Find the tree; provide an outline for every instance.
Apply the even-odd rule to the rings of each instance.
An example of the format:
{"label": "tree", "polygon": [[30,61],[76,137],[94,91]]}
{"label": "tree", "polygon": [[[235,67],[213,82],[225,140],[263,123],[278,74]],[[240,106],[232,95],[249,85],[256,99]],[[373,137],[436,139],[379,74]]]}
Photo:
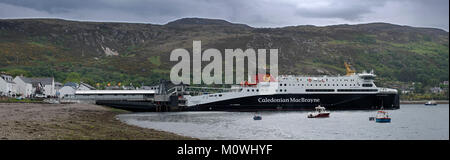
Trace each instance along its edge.
{"label": "tree", "polygon": [[81,79],[81,78],[80,74],[75,72],[70,72],[72,73],[69,73],[64,81],[64,83],[69,82],[74,82],[79,83]]}

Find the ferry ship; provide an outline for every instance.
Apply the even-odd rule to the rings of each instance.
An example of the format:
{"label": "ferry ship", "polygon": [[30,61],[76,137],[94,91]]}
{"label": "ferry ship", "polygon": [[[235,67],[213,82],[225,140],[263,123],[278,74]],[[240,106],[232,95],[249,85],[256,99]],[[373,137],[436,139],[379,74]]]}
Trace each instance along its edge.
{"label": "ferry ship", "polygon": [[345,110],[380,109],[382,106],[385,109],[399,109],[399,96],[397,90],[388,88],[382,88],[378,87],[373,83],[376,76],[373,71],[369,72],[356,73],[348,68],[346,63],[347,73],[345,76],[303,76],[283,75],[274,77],[269,74],[261,74],[254,76],[254,83],[248,82],[241,83],[242,85],[233,87],[227,92],[214,93],[194,96],[186,95],[186,109],[200,111],[238,111],[271,110],[310,110],[319,105],[323,106],[330,110]]}

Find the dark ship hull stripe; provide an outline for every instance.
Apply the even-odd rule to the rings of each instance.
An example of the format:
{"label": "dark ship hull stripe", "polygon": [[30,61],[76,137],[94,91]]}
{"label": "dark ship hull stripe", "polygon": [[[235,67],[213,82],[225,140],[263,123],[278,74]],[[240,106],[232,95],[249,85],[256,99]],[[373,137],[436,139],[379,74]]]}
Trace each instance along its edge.
{"label": "dark ship hull stripe", "polygon": [[204,111],[242,111],[265,110],[310,110],[320,104],[330,110],[350,110],[373,109],[379,109],[382,107],[385,109],[399,109],[399,98],[398,94],[385,94],[379,93],[377,94],[285,94],[265,95],[261,95],[238,98],[219,101],[188,107],[187,110]]}

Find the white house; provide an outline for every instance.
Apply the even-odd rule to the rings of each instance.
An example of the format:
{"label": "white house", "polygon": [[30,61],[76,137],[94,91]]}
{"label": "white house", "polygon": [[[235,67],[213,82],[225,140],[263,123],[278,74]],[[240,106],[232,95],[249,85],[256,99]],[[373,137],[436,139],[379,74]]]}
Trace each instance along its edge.
{"label": "white house", "polygon": [[12,76],[4,74],[1,74],[0,77],[0,96],[12,96],[16,94],[16,85],[13,81],[13,80]]}
{"label": "white house", "polygon": [[91,86],[88,84],[81,82],[80,83],[77,89],[78,90],[96,90],[96,88]]}
{"label": "white house", "polygon": [[59,98],[63,98],[70,97],[75,95],[76,88],[75,88],[72,86],[66,86],[62,87],[59,91]]}
{"label": "white house", "polygon": [[16,85],[16,90],[17,94],[19,94],[24,97],[29,97],[34,93],[33,88],[31,83],[28,83],[28,81],[25,81],[22,79],[26,77],[23,77],[17,76],[13,81]]}
{"label": "white house", "polygon": [[66,98],[74,96],[76,91],[79,90],[93,90],[97,89],[87,84],[82,82],[79,84],[73,82],[69,82],[65,84],[64,85],[61,89],[58,90],[59,95],[57,96],[60,98]]}
{"label": "white house", "polygon": [[444,90],[439,87],[432,87],[434,88],[430,88],[431,93],[439,93],[444,92],[442,91]]}
{"label": "white house", "polygon": [[20,94],[25,97],[43,96],[44,97],[52,97],[56,95],[55,85],[54,78],[30,78],[19,76],[18,76],[13,80],[16,84],[17,93]]}

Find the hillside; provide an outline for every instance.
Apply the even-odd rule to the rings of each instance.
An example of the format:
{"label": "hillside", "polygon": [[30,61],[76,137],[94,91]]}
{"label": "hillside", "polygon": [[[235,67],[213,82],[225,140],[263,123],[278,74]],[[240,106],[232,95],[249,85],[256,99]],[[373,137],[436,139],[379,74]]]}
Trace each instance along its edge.
{"label": "hillside", "polygon": [[379,81],[388,84],[394,84],[398,82],[420,82],[430,86],[449,79],[449,33],[440,29],[426,28],[419,28],[382,23],[377,23],[353,25],[338,25],[321,27],[311,26],[293,26],[278,28],[255,28],[242,24],[231,23],[223,20],[192,18],[187,18],[174,21],[164,25],[124,23],[82,22],[53,19],[32,19],[0,20],[0,70],[9,72],[16,75],[21,74],[32,76],[54,76],[57,81],[83,81],[93,84],[97,83],[116,82],[139,84],[151,84],[163,77],[167,78],[170,70],[174,63],[169,63],[169,55],[172,50],[178,48],[192,49],[192,40],[202,40],[202,49],[216,48],[222,51],[226,48],[279,48],[279,70],[281,74],[309,74],[313,75],[322,74],[345,74],[343,62],[348,61],[359,71],[373,69],[379,77]]}

